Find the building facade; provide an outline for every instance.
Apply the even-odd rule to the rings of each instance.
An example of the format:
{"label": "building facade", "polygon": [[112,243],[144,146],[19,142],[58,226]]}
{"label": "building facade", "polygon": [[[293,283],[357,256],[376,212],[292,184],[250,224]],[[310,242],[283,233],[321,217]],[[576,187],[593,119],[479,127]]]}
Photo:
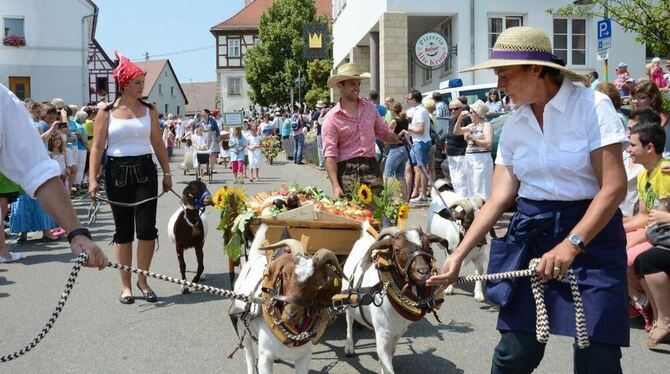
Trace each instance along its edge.
{"label": "building facade", "polygon": [[[216,99],[217,107],[223,111],[238,111],[251,108],[252,104],[247,93],[250,89],[247,83],[244,67],[244,57],[248,49],[260,40],[258,27],[261,15],[271,6],[273,0],[245,0],[244,8],[228,19],[214,26],[210,30],[216,41],[217,90],[218,94]],[[331,0],[315,0],[317,15],[326,14],[330,17],[331,7]]]}
{"label": "building facade", "polygon": [[168,59],[161,60],[153,60],[138,62],[134,62],[146,73],[144,89],[142,96],[144,100],[154,105],[159,113],[167,114],[184,115],[188,100]]}
{"label": "building facade", "polygon": [[[496,1],[470,0],[462,1],[402,0],[359,1],[333,0],[333,51],[335,67],[350,61],[361,65],[373,75],[369,84],[361,89],[361,95],[365,96],[370,88],[376,89],[382,96],[405,97],[410,88],[415,88],[422,92],[436,90],[441,82],[459,77],[465,85],[497,82],[492,70],[463,73],[459,71],[489,58],[491,49],[498,35],[508,27],[519,26],[530,26],[542,28],[552,40],[555,54],[564,59],[570,68],[581,73],[598,71],[603,82],[603,62],[597,59],[597,23],[600,19],[580,17],[561,17],[550,14],[545,10],[573,3],[569,0],[557,0],[537,2],[518,0]],[[626,32],[612,21],[612,47],[609,54],[610,82],[615,77],[614,68],[619,62],[626,62],[632,75],[636,78],[644,75],[645,55],[645,46],[635,41],[636,35]],[[433,69],[423,67],[414,56],[415,44],[421,35],[431,31],[439,33],[446,39],[449,53],[443,66]]]}
{"label": "building facade", "polygon": [[67,103],[81,105],[89,102],[89,87],[88,64],[89,43],[93,38],[98,7],[91,1],[80,0],[45,1],[34,0],[0,1],[0,21],[3,27],[3,42],[0,46],[0,82],[14,92],[22,99],[30,98],[36,101],[47,101],[60,96]]}
{"label": "building facade", "polygon": [[97,41],[93,38],[89,44],[88,64],[89,102],[91,104],[102,101],[106,101],[110,102],[116,99],[118,92],[116,83],[113,77],[113,70],[116,66],[116,61],[112,61]]}

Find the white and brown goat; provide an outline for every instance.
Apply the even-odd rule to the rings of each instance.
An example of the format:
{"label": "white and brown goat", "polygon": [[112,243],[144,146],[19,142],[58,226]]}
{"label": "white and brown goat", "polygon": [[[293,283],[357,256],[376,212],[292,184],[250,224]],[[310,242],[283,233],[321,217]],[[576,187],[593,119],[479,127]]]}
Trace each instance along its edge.
{"label": "white and brown goat", "polygon": [[[449,243],[447,251],[449,255],[459,244],[472,223],[475,216],[482,207],[484,202],[481,198],[469,199],[463,197],[452,191],[445,190],[442,186],[446,185],[445,181],[437,180],[436,185],[440,195],[448,207],[445,207],[437,193],[432,189],[432,202],[429,208],[427,227],[427,231],[444,239]],[[476,275],[483,275],[488,265],[490,246],[490,239],[488,237],[472,250],[464,260],[463,266],[471,262],[474,266]],[[477,302],[485,302],[484,289],[484,281],[475,281],[474,297]],[[453,284],[444,291],[448,295],[453,294]],[[451,216],[447,213],[447,209],[451,212]]]}
{"label": "white and brown goat", "polygon": [[[352,292],[360,292],[364,289],[370,290],[382,288],[382,281],[387,278],[387,273],[382,272],[378,255],[382,254],[386,256],[392,277],[400,283],[387,285],[387,294],[380,300],[379,294],[373,303],[350,308],[346,310],[347,331],[345,354],[350,357],[355,354],[353,335],[353,326],[354,320],[374,330],[377,351],[383,374],[394,373],[392,362],[398,341],[404,334],[411,323],[424,317],[427,312],[435,310],[435,303],[439,304],[442,300],[433,300],[434,289],[425,285],[426,281],[436,270],[433,263],[434,259],[431,243],[445,244],[441,238],[423,233],[419,228],[403,231],[396,228],[384,229],[377,240],[367,232],[367,224],[363,223],[363,235],[354,245],[344,266],[343,293]],[[407,299],[420,305],[418,314],[406,311],[407,305],[399,305],[398,298]]]}
{"label": "white and brown goat", "polygon": [[[273,305],[260,307],[256,305],[236,301],[229,312],[238,332],[242,337],[248,373],[253,374],[256,368],[260,374],[272,373],[274,360],[281,360],[295,363],[295,372],[299,374],[308,374],[313,344],[321,336],[327,324],[328,313],[323,309],[331,304],[331,297],[340,291],[342,271],[338,261],[332,251],[325,249],[319,249],[312,258],[307,257],[300,242],[292,239],[286,239],[275,244],[261,247],[267,228],[263,224],[257,231],[249,253],[249,260],[243,265],[238,279],[235,284],[234,291],[239,294],[269,297],[273,300]],[[269,266],[265,251],[279,248]],[[294,338],[302,334],[302,339]],[[253,342],[257,341],[257,350]]]}
{"label": "white and brown goat", "polygon": [[[204,268],[203,257],[203,247],[208,229],[206,218],[204,214],[205,206],[212,205],[212,200],[211,195],[204,183],[200,181],[192,181],[184,188],[181,198],[181,205],[173,214],[168,223],[167,231],[171,242],[175,245],[180,272],[182,280],[186,280],[186,265],[184,259],[184,251],[190,248],[194,248],[198,264],[196,274],[191,281],[196,283],[200,281]],[[182,286],[181,293],[190,293],[188,287]]]}

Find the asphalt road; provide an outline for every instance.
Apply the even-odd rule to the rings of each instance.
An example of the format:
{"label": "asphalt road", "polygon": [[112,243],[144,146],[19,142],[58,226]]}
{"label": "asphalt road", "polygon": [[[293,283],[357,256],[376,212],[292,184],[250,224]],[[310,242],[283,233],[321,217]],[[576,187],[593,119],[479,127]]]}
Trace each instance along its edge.
{"label": "asphalt road", "polygon": [[[245,370],[243,351],[238,351],[232,359],[226,358],[235,348],[238,341],[227,314],[230,302],[203,292],[181,295],[179,286],[154,279],[149,282],[161,299],[157,304],[148,304],[138,297],[134,305],[123,305],[118,302],[120,283],[117,270],[83,269],[67,304],[52,331],[34,350],[14,361],[0,364],[0,373],[239,373]],[[474,301],[470,285],[457,288],[456,295],[449,297],[439,312],[440,324],[431,316],[413,324],[402,338],[393,361],[397,373],[489,373],[491,355],[498,338],[495,323],[497,314],[494,306]],[[19,350],[37,335],[53,312],[72,266],[72,256],[64,239],[54,243],[40,242],[40,233],[32,233],[29,242],[15,248],[24,253],[25,259],[17,263],[0,265],[0,356]],[[374,373],[379,371],[373,331],[360,328],[355,330],[357,357],[349,358],[344,356],[345,320],[340,316],[315,348],[310,368],[312,373]],[[279,161],[272,165],[264,165],[261,170],[262,181],[243,185],[248,194],[274,189],[283,183],[295,182],[330,189],[325,174],[308,165],[299,166]],[[665,352],[651,352],[644,347],[646,334],[635,321],[631,330],[631,347],[623,350],[624,372],[660,373],[666,371],[670,346],[664,346]],[[218,211],[209,208],[209,234],[205,248],[205,284],[229,289],[227,262],[222,246],[221,234],[217,231]],[[163,274],[178,277],[177,257],[166,234],[167,221],[179,204],[173,194],[160,198],[158,210],[160,249],[155,255],[151,270]],[[572,339],[552,335],[538,373],[567,373],[572,371]],[[113,248],[109,245],[113,231],[113,223],[108,206],[103,205],[96,224],[92,228],[95,239],[114,262]],[[182,161],[179,151],[172,162],[176,191],[180,192],[192,175],[184,177],[176,166]],[[220,167],[208,189],[212,192],[232,180],[232,174]],[[413,209],[410,216],[410,226],[424,225],[426,220],[425,210]],[[185,256],[191,278],[197,262],[192,249]],[[78,199],[74,201],[81,218],[85,219],[88,200]],[[293,367],[283,362],[274,366],[277,373],[291,373]],[[472,267],[465,266],[463,274],[472,273]],[[438,253],[440,265],[444,254]]]}

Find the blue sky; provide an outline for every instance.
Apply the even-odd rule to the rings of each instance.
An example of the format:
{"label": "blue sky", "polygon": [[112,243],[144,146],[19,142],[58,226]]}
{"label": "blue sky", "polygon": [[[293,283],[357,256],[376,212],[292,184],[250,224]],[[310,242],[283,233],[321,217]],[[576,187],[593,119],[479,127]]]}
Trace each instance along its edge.
{"label": "blue sky", "polygon": [[[151,59],[169,59],[181,83],[216,81],[215,50],[215,40],[209,29],[238,12],[243,6],[245,0],[93,0],[99,9],[96,38],[101,45],[112,59],[115,48],[132,60],[143,59],[147,51]],[[175,53],[194,49],[200,49],[192,52]]]}

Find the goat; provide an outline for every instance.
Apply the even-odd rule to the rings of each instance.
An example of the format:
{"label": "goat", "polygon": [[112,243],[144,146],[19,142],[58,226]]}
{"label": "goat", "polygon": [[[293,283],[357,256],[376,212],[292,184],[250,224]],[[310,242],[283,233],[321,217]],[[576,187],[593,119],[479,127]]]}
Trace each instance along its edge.
{"label": "goat", "polygon": [[[192,181],[184,188],[181,198],[181,205],[173,214],[168,223],[167,231],[171,242],[175,245],[180,272],[182,280],[186,280],[186,266],[183,255],[185,250],[189,248],[194,248],[198,264],[197,270],[192,282],[196,283],[200,281],[204,269],[203,258],[203,247],[208,229],[206,218],[204,214],[205,206],[213,204],[211,195],[204,183],[200,181]],[[187,286],[182,286],[181,292],[185,294],[190,292]]]}
{"label": "goat", "polygon": [[[397,277],[405,280],[405,285],[397,285],[404,296],[408,296],[408,291],[413,291],[416,296],[432,300],[433,289],[425,286],[426,280],[434,273],[431,243],[438,242],[444,246],[444,241],[440,238],[423,233],[420,229],[402,231],[396,228],[384,229],[377,240],[367,232],[368,223],[364,223],[361,237],[354,245],[345,263],[342,289],[344,293],[362,288],[377,288],[383,279],[373,263],[374,257],[383,252],[392,257],[393,266],[398,270]],[[346,312],[347,332],[345,348],[345,355],[352,356],[356,353],[353,337],[353,326],[354,320],[375,331],[376,346],[382,372],[387,374],[394,373],[392,358],[395,353],[398,341],[406,331],[410,323],[423,317],[432,307],[411,319],[400,313],[389,295],[393,286],[388,286],[388,291],[378,307],[379,299],[367,306],[361,305],[355,308],[348,308]]]}
{"label": "goat", "polygon": [[[435,184],[442,198],[452,212],[451,218],[446,212],[447,208],[434,190],[432,192],[432,202],[429,208],[427,227],[427,231],[448,241],[448,255],[457,247],[472,223],[476,214],[480,210],[484,203],[481,198],[467,199],[451,191],[444,190],[445,182],[439,179]],[[490,240],[485,240],[473,249],[464,260],[463,264],[473,263],[476,275],[482,275],[487,267],[490,249]],[[485,302],[484,290],[484,281],[475,281],[474,297],[477,302]],[[444,291],[448,296],[453,294],[453,284]]]}
{"label": "goat", "polygon": [[[240,301],[233,303],[229,312],[237,331],[243,331],[242,342],[245,352],[247,373],[254,374],[256,366],[260,374],[272,373],[274,361],[279,359],[295,363],[295,373],[304,374],[308,373],[314,340],[318,339],[325,329],[325,322],[315,337],[304,341],[281,341],[275,334],[272,328],[281,328],[294,331],[305,322],[328,316],[311,307],[330,305],[332,296],[339,292],[342,272],[339,262],[331,250],[319,249],[311,259],[305,256],[305,252],[300,242],[293,239],[286,239],[269,246],[260,246],[265,240],[267,227],[264,223],[257,231],[249,253],[249,260],[244,263],[234,287],[235,293],[259,296],[266,293],[268,286],[274,289],[274,307],[262,306],[252,304],[246,305]],[[265,250],[284,250],[275,253],[276,258],[269,265]],[[254,349],[253,339],[257,340],[257,349]]]}

